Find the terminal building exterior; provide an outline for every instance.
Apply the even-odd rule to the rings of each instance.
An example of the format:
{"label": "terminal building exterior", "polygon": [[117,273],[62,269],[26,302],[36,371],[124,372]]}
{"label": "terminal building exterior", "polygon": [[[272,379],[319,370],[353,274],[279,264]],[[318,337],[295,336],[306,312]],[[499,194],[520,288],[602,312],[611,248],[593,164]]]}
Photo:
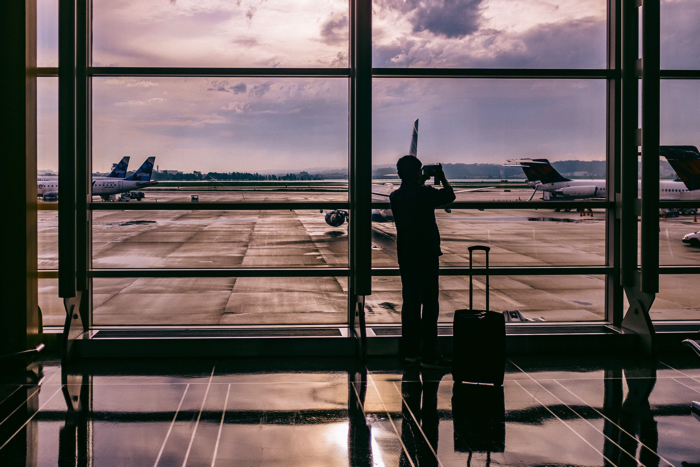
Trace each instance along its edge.
{"label": "terminal building exterior", "polygon": [[[651,465],[700,462],[700,455],[679,436],[674,445],[663,427],[691,434],[700,427],[689,414],[700,363],[680,345],[700,330],[700,249],[683,236],[696,231],[700,197],[660,197],[660,145],[700,145],[700,60],[697,53],[699,8],[691,1],[606,0],[564,3],[549,10],[536,1],[405,2],[354,0],[317,6],[242,2],[162,2],[147,8],[137,2],[13,0],[1,6],[4,92],[2,146],[6,187],[0,354],[11,355],[45,344],[62,362],[44,358],[29,366],[35,380],[7,383],[0,427],[0,458],[32,466],[75,453],[76,465],[99,464],[97,452],[120,459],[115,465],[262,462],[314,465],[456,464],[483,452],[505,464],[617,465],[632,460]],[[408,149],[411,123],[420,117],[419,155],[425,163],[506,163],[506,159],[605,160],[606,197],[546,201],[522,180],[459,180],[457,200],[437,215],[442,236],[440,344],[450,354],[453,310],[468,307],[469,245],[491,246],[491,308],[521,312],[508,324],[505,395],[464,394],[446,378],[416,372],[399,364],[401,290],[392,222],[373,222],[373,211],[389,209],[388,199],[373,194],[387,182],[372,180],[373,167],[390,165]],[[145,189],[143,201],[108,202],[91,195],[94,172],[103,173],[127,154],[134,163],[155,155],[157,164],[199,174],[195,182],[167,181]],[[317,166],[348,176],[346,180],[226,182],[200,176],[208,172],[299,173]],[[37,167],[58,172],[58,203],[37,197]],[[482,449],[468,424],[476,420],[504,435]],[[100,436],[100,422],[113,418],[114,445]],[[345,225],[326,225],[326,212],[348,212]],[[120,392],[116,385],[131,383],[163,392]],[[561,382],[584,374],[597,390]],[[539,453],[518,429],[547,441]],[[475,397],[494,402],[496,408],[469,409]],[[302,424],[296,448],[288,427]],[[131,454],[118,453],[117,442],[135,446]],[[249,419],[258,420],[261,436],[255,439]],[[475,275],[484,274],[482,259],[475,260]],[[586,422],[593,431],[578,430],[574,421]],[[448,424],[454,427],[454,440],[443,434]],[[283,454],[259,454],[278,447]],[[477,276],[477,296],[485,287]]]}

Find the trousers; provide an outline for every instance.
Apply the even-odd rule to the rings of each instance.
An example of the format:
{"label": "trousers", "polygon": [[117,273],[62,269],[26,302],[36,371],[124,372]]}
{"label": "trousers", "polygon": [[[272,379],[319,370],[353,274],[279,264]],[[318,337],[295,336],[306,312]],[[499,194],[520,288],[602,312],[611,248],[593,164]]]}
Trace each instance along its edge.
{"label": "trousers", "polygon": [[401,311],[402,325],[402,352],[404,356],[421,356],[429,361],[440,356],[437,340],[437,326],[439,311],[438,297],[439,293],[439,256],[431,256],[400,262],[399,266],[402,285],[402,296],[403,302]]}

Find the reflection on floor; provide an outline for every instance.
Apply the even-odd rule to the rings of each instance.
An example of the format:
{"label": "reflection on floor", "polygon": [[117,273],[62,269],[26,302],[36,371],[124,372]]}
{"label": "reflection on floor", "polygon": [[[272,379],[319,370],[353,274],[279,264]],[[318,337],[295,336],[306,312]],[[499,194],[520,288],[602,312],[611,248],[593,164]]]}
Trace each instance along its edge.
{"label": "reflection on floor", "polygon": [[374,359],[364,366],[351,359],[329,359],[107,360],[84,361],[68,369],[50,361],[32,365],[27,373],[0,381],[0,466],[155,466],[232,465],[236,466],[301,465],[305,466],[542,465],[700,465],[700,422],[690,413],[691,400],[700,400],[700,360],[689,353],[665,355],[654,361],[628,357],[554,357],[514,356],[508,360],[504,388],[469,385],[454,386],[451,375],[404,365],[396,359]]}

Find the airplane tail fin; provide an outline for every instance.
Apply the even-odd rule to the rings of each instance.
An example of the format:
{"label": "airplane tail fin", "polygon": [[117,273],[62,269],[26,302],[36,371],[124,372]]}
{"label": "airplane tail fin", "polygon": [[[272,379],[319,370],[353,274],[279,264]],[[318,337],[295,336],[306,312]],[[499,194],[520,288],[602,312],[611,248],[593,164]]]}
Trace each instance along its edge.
{"label": "airplane tail fin", "polygon": [[129,156],[124,156],[118,164],[114,168],[108,176],[110,178],[125,178],[127,171],[130,158]]}
{"label": "airplane tail fin", "polygon": [[549,183],[570,181],[561,175],[550,163],[548,159],[518,159],[516,160],[508,160],[509,165],[519,165],[523,170],[526,176],[529,181],[539,181],[544,184]]}
{"label": "airplane tail fin", "polygon": [[125,180],[142,181],[150,181],[154,165],[155,158],[154,156],[148,158],[134,174]]}
{"label": "airplane tail fin", "polygon": [[409,154],[415,156],[413,157],[417,157],[417,143],[418,131],[419,119],[416,119],[414,123],[411,142],[410,147]]}
{"label": "airplane tail fin", "polygon": [[696,190],[700,189],[700,153],[696,146],[660,146],[660,155],[666,158],[681,180],[690,191]]}

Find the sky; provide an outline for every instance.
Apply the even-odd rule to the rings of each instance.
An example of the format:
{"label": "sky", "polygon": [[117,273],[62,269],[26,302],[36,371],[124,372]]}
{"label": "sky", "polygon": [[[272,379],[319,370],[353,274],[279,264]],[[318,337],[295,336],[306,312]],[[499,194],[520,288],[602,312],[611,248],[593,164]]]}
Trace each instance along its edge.
{"label": "sky", "polygon": [[[105,172],[124,155],[131,155],[131,169],[151,155],[161,169],[212,171],[286,172],[320,168],[347,168],[348,155],[348,78],[160,78],[93,78],[93,170]],[[392,164],[408,150],[413,120],[420,118],[418,154],[424,163],[501,163],[515,157],[545,157],[551,160],[602,160],[605,156],[605,82],[600,80],[382,79],[373,82],[373,164]],[[333,0],[93,0],[93,66],[311,67],[348,68],[348,2]],[[603,69],[606,61],[606,0],[373,0],[373,67],[579,68]],[[669,69],[700,69],[700,3],[695,0],[663,0],[661,5],[662,67]],[[700,82],[675,81],[662,83],[662,144],[700,144]],[[41,78],[39,84],[39,169],[57,169],[57,78]],[[38,0],[38,66],[57,66],[57,0]]]}

